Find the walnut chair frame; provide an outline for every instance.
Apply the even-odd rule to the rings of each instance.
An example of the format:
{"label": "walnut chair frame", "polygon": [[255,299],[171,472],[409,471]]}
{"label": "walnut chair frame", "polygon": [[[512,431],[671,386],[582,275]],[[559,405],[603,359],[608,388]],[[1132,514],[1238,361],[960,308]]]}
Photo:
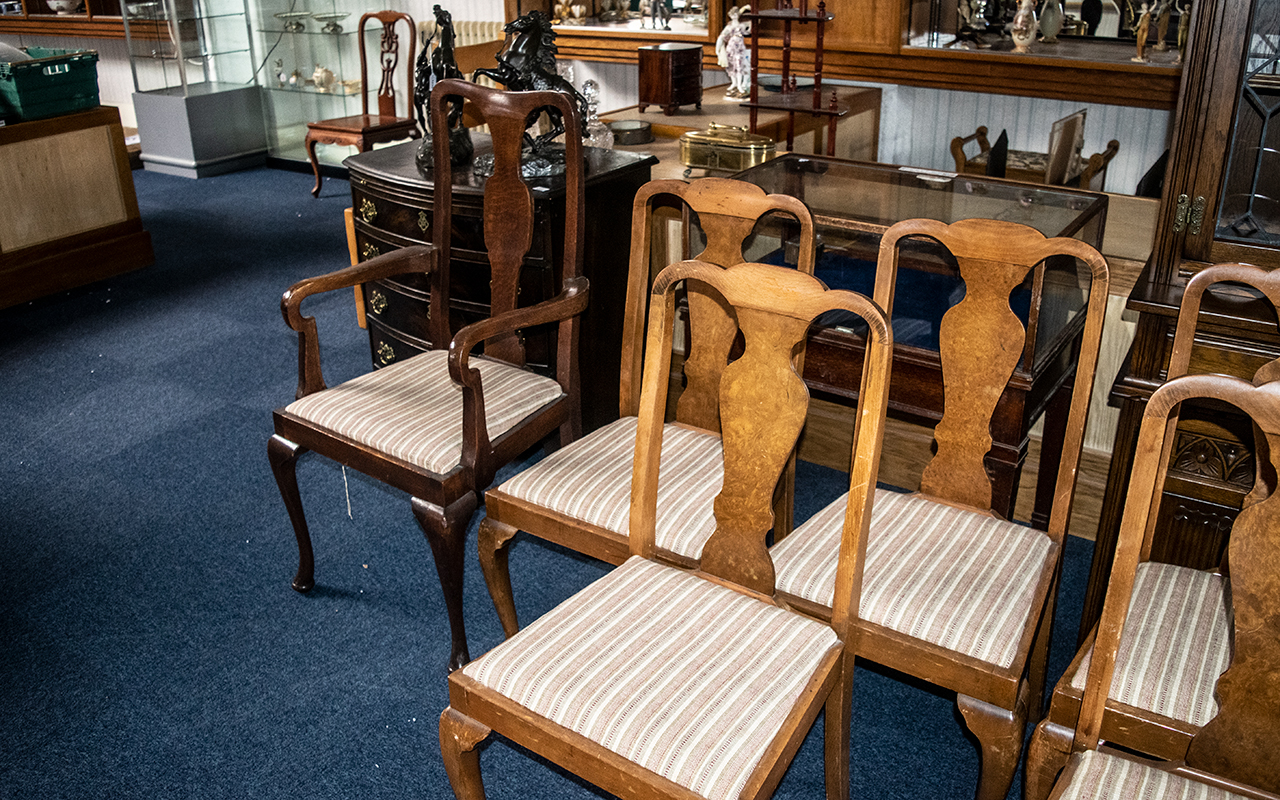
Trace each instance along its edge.
{"label": "walnut chair frame", "polygon": [[[633,204],[633,232],[621,351],[620,419],[485,494],[486,515],[480,524],[479,551],[483,574],[507,636],[516,633],[518,622],[508,565],[511,540],[519,530],[618,566],[630,556],[625,513],[633,451],[631,430],[639,407],[644,330],[655,227],[666,220],[658,211],[673,204],[680,210],[686,237],[694,214],[706,238],[706,247],[694,258],[723,267],[744,262],[743,250],[758,222],[772,213],[786,214],[798,223],[797,269],[813,274],[815,241],[811,215],[802,201],[788,195],[768,195],[754,184],[722,178],[704,178],[691,183],[675,180],[652,181],[639,190]],[[687,382],[677,402],[674,425],[709,459],[720,460],[718,397],[720,379],[739,329],[719,298],[690,285],[687,289],[689,352],[683,368]],[[709,503],[718,488],[702,469],[689,477],[700,486],[683,504],[701,504],[706,531],[668,541],[659,533],[658,556],[680,566],[693,567],[712,522]],[[789,532],[792,470],[788,468],[775,511],[780,531]],[[682,463],[664,467],[664,475],[686,465]],[[599,454],[610,447],[611,458]]]}
{"label": "walnut chair frame", "polygon": [[[274,412],[275,431],[267,450],[299,544],[299,567],[292,586],[303,593],[314,586],[314,557],[294,471],[298,455],[310,449],[411,494],[413,513],[431,545],[446,601],[452,640],[449,668],[455,669],[469,660],[462,610],[464,536],[477,504],[478,492],[491,482],[497,469],[558,430],[561,445],[575,440],[581,431],[577,354],[578,318],[587,305],[587,280],[582,276],[584,157],[577,136],[566,141],[566,216],[561,262],[556,266],[562,289],[556,297],[525,308],[517,305],[520,271],[531,242],[533,205],[530,188],[521,175],[521,152],[526,120],[540,109],[553,105],[574,121],[577,111],[561,92],[505,92],[457,80],[445,80],[433,89],[430,109],[442,131],[448,103],[462,98],[490,124],[496,167],[484,186],[484,233],[491,271],[491,316],[462,328],[451,338],[448,324],[453,176],[447,136],[435,138],[434,244],[405,248],[328,275],[302,281],[285,292],[281,306],[286,321],[299,335],[298,401]],[[449,405],[435,406],[425,393],[421,405],[383,437],[388,445],[424,426],[454,423],[460,414],[460,432],[448,431],[454,458],[436,469],[299,413],[299,404],[323,402],[341,387],[327,390],[322,376],[315,319],[302,316],[300,304],[308,296],[412,271],[427,272],[430,282],[429,310],[433,350],[361,377],[376,383],[385,372],[425,358],[446,388]],[[536,325],[556,325],[556,359],[554,380],[526,371],[522,329]],[[486,393],[481,368],[514,386],[535,383],[545,400],[539,407],[518,392]],[[494,413],[501,413],[504,401],[524,402],[525,417],[512,410],[501,433],[490,435]],[[368,411],[357,408],[353,417],[368,417]],[[483,343],[483,357],[472,354]]]}
{"label": "walnut chair frame", "polygon": [[[888,228],[881,242],[880,259],[895,275],[902,242],[909,237],[924,237],[941,243],[956,259],[966,296],[944,314],[939,335],[946,405],[935,431],[936,455],[926,465],[917,494],[878,491],[854,642],[856,655],[956,693],[959,712],[981,747],[978,800],[1004,799],[1013,780],[1028,720],[1039,720],[1050,631],[1091,390],[1098,357],[1109,279],[1105,259],[1089,245],[1070,238],[1048,238],[1034,229],[1013,222],[973,219],[949,224],[928,220],[907,220]],[[991,446],[991,416],[1020,359],[1032,357],[1024,327],[1010,307],[1010,293],[1047,260],[1073,256],[1089,275],[1089,294],[1048,530],[1043,532],[1003,520],[991,509],[992,483],[983,461]],[[796,608],[822,619],[829,615],[838,533],[831,505],[774,547],[779,594]],[[1017,565],[1015,570],[998,567],[1004,561]]]}
{"label": "walnut chair frame", "polygon": [[[825,289],[817,279],[795,270],[751,263],[728,267],[687,260],[666,268],[654,282],[634,464],[628,561],[449,678],[450,704],[440,718],[441,751],[455,794],[462,800],[484,797],[477,745],[495,731],[621,798],[765,797],[772,793],[819,711],[824,708],[827,797],[848,798],[852,665],[844,644],[856,636],[849,609],[857,607],[860,562],[881,443],[892,343],[885,315],[869,300],[850,292]],[[822,623],[778,605],[773,590],[773,566],[765,542],[774,491],[804,422],[808,392],[795,367],[811,321],[826,310],[839,308],[863,317],[869,327],[840,560],[841,585],[830,623]],[[723,490],[715,501],[716,526],[696,572],[654,561],[657,496],[677,282],[694,280],[714,288],[733,308],[746,342],[743,355],[724,370],[718,400],[724,433],[725,475]],[[739,603],[795,632],[796,639],[755,647],[756,626],[724,611]],[[605,728],[624,732],[604,742],[597,724],[568,719],[557,710],[598,705],[613,690],[628,701],[603,720]],[[639,590],[641,577],[653,573],[673,584],[642,597],[638,593],[604,606],[595,599]],[[630,748],[628,737],[657,717],[671,724],[640,748]],[[705,700],[708,684],[731,687],[735,700]],[[812,652],[801,631],[820,631],[826,644]],[[748,746],[736,721],[748,728],[767,717]],[[768,714],[757,714],[754,705],[764,697],[778,702]],[[688,622],[697,626],[695,640],[671,633]],[[561,680],[548,674],[565,666],[580,677]],[[670,660],[643,656],[651,646],[670,654]],[[550,706],[522,692],[535,684]],[[597,640],[584,645],[579,626],[592,631]],[[773,691],[777,680],[792,681],[787,692]],[[726,751],[735,766],[720,771]],[[648,641],[625,640],[638,630]],[[527,664],[536,674],[513,675]],[[732,656],[717,647],[737,648]]]}
{"label": "walnut chair frame", "polygon": [[[318,144],[353,146],[365,153],[375,145],[420,136],[413,109],[414,71],[417,29],[412,16],[398,11],[384,10],[362,14],[358,26],[358,36],[361,71],[362,114],[307,123],[305,145],[316,181],[312,193],[317,199],[323,186],[316,150]],[[366,23],[374,19],[383,25],[379,53],[380,78],[377,89],[377,112],[370,115],[369,91],[370,87],[365,35]],[[394,76],[399,63],[400,36],[396,27],[401,21],[406,24],[407,57],[405,61],[406,114],[398,115]]]}
{"label": "walnut chair frame", "polygon": [[[1181,403],[1204,398],[1232,405],[1252,418],[1257,436],[1268,445],[1258,449],[1273,476],[1280,439],[1280,382],[1271,380],[1258,385],[1226,375],[1182,375],[1157,388],[1144,409],[1137,450],[1108,590],[1095,636],[1094,655],[1090,663],[1071,746],[1072,755],[1051,797],[1135,797],[1139,786],[1147,789],[1143,796],[1210,797],[1210,788],[1232,792],[1229,796],[1280,798],[1280,652],[1280,507],[1273,493],[1246,504],[1231,530],[1223,572],[1231,631],[1231,662],[1216,682],[1217,713],[1207,723],[1191,732],[1182,757],[1162,762],[1141,759],[1102,744],[1124,744],[1109,738],[1117,728],[1111,695],[1118,651],[1129,619],[1139,565],[1148,558]],[[1218,279],[1234,280],[1244,273],[1234,265]],[[1280,294],[1267,291],[1274,302]]]}
{"label": "walnut chair frame", "polygon": [[[1122,673],[1099,713],[1091,735],[1162,761],[1182,762],[1202,728],[1200,722],[1210,717],[1213,682],[1226,665],[1232,633],[1225,598],[1219,593],[1213,613],[1179,615],[1171,611],[1158,640],[1143,635],[1135,624],[1123,649],[1113,630],[1096,625],[1053,690],[1047,717],[1036,728],[1028,748],[1024,794],[1028,800],[1044,800],[1054,780],[1080,742],[1077,721],[1085,719],[1081,702],[1093,677],[1093,653],[1104,653],[1111,673]],[[1280,274],[1241,264],[1220,264],[1194,274],[1184,290],[1167,374],[1171,381],[1188,373],[1202,300],[1212,285],[1227,282],[1252,286],[1270,300],[1280,314]],[[1144,459],[1143,469],[1165,468],[1172,448],[1172,435],[1164,437],[1164,450],[1138,450],[1126,513],[1131,505],[1144,521],[1146,536],[1121,583],[1113,575],[1105,602],[1127,610],[1134,592],[1135,572],[1149,561],[1157,514],[1139,511],[1132,486],[1138,479],[1138,462]],[[1193,591],[1207,596],[1219,588],[1227,570],[1210,573],[1165,565],[1159,578],[1146,566],[1140,588],[1164,584],[1167,602],[1190,608],[1199,607]],[[1246,510],[1269,496],[1276,485],[1275,471],[1267,452],[1269,440],[1258,430],[1254,449],[1259,472],[1253,489],[1244,500]],[[1259,368],[1254,382],[1259,384],[1280,378],[1279,358]],[[1194,645],[1170,646],[1172,642],[1190,642],[1192,633],[1209,638]],[[1123,593],[1123,599],[1111,600],[1112,592]],[[1196,679],[1178,680],[1179,675],[1194,675]],[[1145,653],[1127,658],[1121,652]],[[1169,425],[1177,425],[1176,408]],[[1167,636],[1170,629],[1179,631],[1178,636]],[[1136,673],[1139,664],[1151,665]],[[1121,564],[1118,548],[1115,564]]]}

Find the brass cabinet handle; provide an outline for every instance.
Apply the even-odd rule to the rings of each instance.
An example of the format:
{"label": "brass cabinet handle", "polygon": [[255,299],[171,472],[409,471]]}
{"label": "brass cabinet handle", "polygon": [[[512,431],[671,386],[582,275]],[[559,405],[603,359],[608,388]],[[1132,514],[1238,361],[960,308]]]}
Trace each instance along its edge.
{"label": "brass cabinet handle", "polygon": [[425,210],[419,212],[417,225],[424,234],[429,231],[431,222],[429,215],[428,215]]}
{"label": "brass cabinet handle", "polygon": [[380,248],[375,244],[366,242],[363,246],[361,253],[364,260],[368,260],[377,256],[380,255]]}
{"label": "brass cabinet handle", "polygon": [[384,311],[388,304],[387,297],[374,288],[370,295],[370,309],[376,314],[380,314]]}
{"label": "brass cabinet handle", "polygon": [[363,198],[360,203],[360,213],[365,222],[373,222],[377,215],[377,209],[375,203],[371,200],[367,198]]}
{"label": "brass cabinet handle", "polygon": [[391,345],[384,341],[379,344],[377,350],[377,354],[379,361],[382,365],[388,365],[392,363],[396,360],[396,355]]}

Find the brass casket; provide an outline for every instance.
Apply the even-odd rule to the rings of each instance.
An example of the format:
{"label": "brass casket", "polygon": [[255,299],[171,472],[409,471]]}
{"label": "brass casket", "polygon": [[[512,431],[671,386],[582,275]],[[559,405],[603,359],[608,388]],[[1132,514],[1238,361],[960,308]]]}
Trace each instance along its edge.
{"label": "brass casket", "polygon": [[708,130],[685,133],[679,137],[681,163],[689,169],[697,168],[736,172],[761,164],[774,156],[776,151],[776,143],[768,137],[749,133],[745,127],[723,125],[712,122]]}

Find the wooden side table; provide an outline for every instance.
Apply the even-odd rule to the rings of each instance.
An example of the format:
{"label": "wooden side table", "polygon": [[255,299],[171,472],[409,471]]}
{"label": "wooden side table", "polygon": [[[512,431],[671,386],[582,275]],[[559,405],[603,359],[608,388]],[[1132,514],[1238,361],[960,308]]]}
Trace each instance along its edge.
{"label": "wooden side table", "polygon": [[702,100],[702,45],[695,43],[666,43],[639,47],[639,90],[638,109],[643,113],[649,104],[662,107],[664,115],[672,116],[679,106],[692,104],[701,110]]}

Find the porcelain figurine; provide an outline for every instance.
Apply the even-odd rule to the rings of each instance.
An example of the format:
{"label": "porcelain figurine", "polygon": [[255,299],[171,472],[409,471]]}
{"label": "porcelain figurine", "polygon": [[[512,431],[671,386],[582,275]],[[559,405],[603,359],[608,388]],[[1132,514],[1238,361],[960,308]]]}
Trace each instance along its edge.
{"label": "porcelain figurine", "polygon": [[717,63],[726,70],[729,78],[729,86],[725,94],[726,98],[742,98],[750,96],[750,55],[745,42],[745,35],[749,33],[750,23],[740,21],[740,15],[743,7],[732,7],[727,12],[729,20],[717,38],[715,49],[717,56]]}
{"label": "porcelain figurine", "polygon": [[1020,0],[1018,10],[1013,19],[1010,31],[1011,38],[1014,44],[1014,53],[1025,54],[1031,52],[1030,45],[1034,41],[1037,28],[1037,22],[1034,9],[1034,0]]}
{"label": "porcelain figurine", "polygon": [[1146,50],[1150,27],[1151,8],[1149,3],[1143,2],[1139,10],[1139,18],[1135,29],[1136,49],[1136,54],[1131,60],[1135,62],[1147,62]]}
{"label": "porcelain figurine", "polygon": [[334,73],[330,70],[317,63],[312,76],[312,82],[318,91],[324,92],[328,92],[336,80]]}

